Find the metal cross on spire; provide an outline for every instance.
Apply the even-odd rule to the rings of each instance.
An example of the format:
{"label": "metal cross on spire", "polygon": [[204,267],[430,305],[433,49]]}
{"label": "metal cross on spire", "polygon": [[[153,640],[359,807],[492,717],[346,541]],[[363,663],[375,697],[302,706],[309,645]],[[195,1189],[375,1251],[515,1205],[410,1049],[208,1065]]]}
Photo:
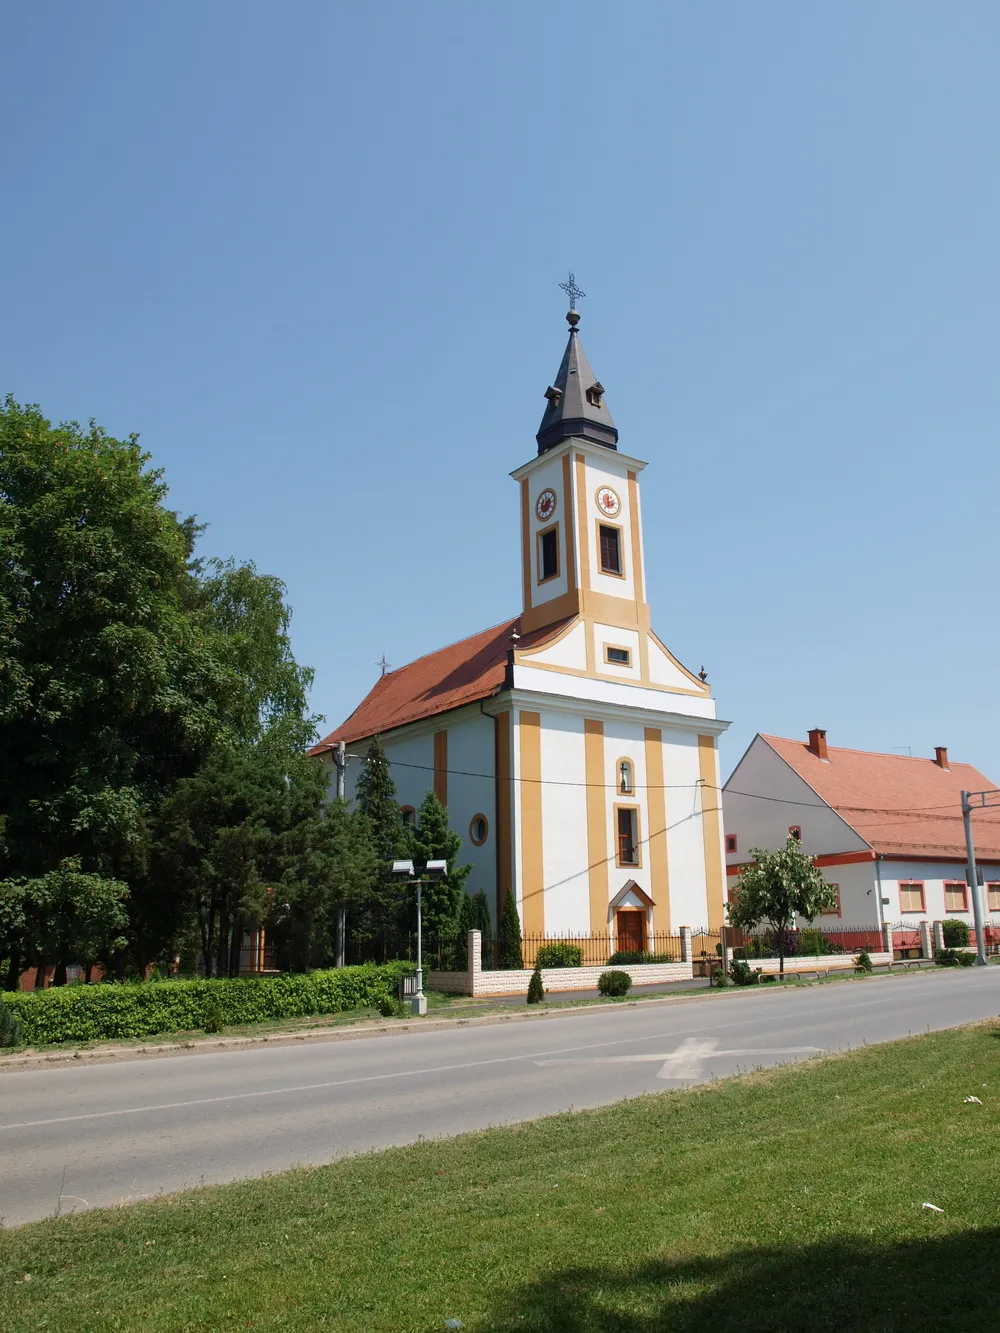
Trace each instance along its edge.
{"label": "metal cross on spire", "polygon": [[586,293],[576,284],[575,277],[572,271],[570,271],[567,282],[559,284],[560,288],[566,292],[570,302],[570,306],[571,310],[576,310],[576,300],[586,296]]}

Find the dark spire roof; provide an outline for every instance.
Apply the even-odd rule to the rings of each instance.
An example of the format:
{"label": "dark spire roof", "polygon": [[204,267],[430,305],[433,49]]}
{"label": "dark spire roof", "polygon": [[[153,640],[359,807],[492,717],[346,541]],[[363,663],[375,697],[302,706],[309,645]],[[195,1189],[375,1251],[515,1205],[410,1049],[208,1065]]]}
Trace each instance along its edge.
{"label": "dark spire roof", "polygon": [[604,400],[604,389],[594,375],[580,340],[578,330],[579,314],[572,309],[566,317],[571,326],[568,343],[555,381],[545,392],[548,404],[536,437],[539,455],[568,438],[584,438],[612,449],[617,449],[618,432]]}

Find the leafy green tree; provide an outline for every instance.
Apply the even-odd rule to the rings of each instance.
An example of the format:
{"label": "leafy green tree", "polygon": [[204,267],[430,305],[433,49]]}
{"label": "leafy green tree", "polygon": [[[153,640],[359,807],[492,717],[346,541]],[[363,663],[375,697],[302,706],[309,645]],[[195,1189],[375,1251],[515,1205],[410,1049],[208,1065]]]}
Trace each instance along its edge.
{"label": "leafy green tree", "polygon": [[499,951],[500,957],[499,966],[503,969],[523,969],[522,942],[521,928],[514,890],[508,890],[504,897],[499,924]]}
{"label": "leafy green tree", "polygon": [[193,548],[202,528],[165,507],[166,486],[135,438],[116,440],[94,425],[52,425],[36,407],[21,407],[8,397],[0,412],[0,750],[0,818],[4,826],[0,877],[38,879],[74,857],[85,872],[130,882],[133,917],[143,916],[152,817],[163,796],[216,749],[256,743],[282,722],[303,745],[311,730],[305,704],[310,675],[291,656],[283,585],[248,565],[197,560]]}
{"label": "leafy green tree", "polygon": [[[428,861],[441,858],[447,862],[449,869],[447,877],[426,882],[422,890],[422,913],[424,929],[451,946],[457,933],[459,912],[465,892],[465,884],[472,869],[471,864],[457,865],[463,839],[451,828],[447,809],[434,792],[429,791],[421,804],[411,843],[413,860],[418,874],[422,874]],[[415,909],[415,891],[409,889],[410,905]]]}
{"label": "leafy green tree", "polygon": [[20,945],[22,961],[38,968],[36,985],[41,984],[47,964],[52,961],[56,965],[54,984],[65,984],[68,962],[80,962],[88,967],[100,960],[107,960],[126,946],[124,933],[129,921],[126,903],[130,892],[125,883],[81,872],[79,860],[69,859],[42,877],[22,881],[21,908],[24,922]]}
{"label": "leafy green tree", "polygon": [[296,870],[308,881],[314,869],[307,861],[310,840],[319,835],[303,827],[321,819],[326,779],[320,765],[269,736],[253,747],[215,750],[193,777],[181,780],[160,807],[155,823],[146,949],[151,956],[162,956],[192,919],[196,924],[206,975],[236,975],[244,932],[257,928],[270,916],[285,914],[284,888],[297,883]]}
{"label": "leafy green tree", "polygon": [[17,990],[27,951],[25,934],[27,925],[25,881],[20,879],[0,880],[0,957],[6,961],[7,965],[4,981],[4,990]]}
{"label": "leafy green tree", "polygon": [[774,852],[752,847],[749,854],[754,859],[741,872],[734,897],[727,907],[730,925],[745,930],[752,930],[763,923],[769,924],[776,932],[779,952],[779,971],[784,973],[785,931],[792,928],[796,915],[811,922],[820,913],[836,906],[837,892],[835,887],[825,882],[820,871],[791,834],[784,847]]}

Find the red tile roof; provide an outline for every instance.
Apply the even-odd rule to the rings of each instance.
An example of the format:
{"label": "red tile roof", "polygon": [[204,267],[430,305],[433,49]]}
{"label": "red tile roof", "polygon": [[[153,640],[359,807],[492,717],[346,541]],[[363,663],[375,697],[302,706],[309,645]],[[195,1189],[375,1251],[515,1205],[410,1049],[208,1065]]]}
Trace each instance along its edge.
{"label": "red tile roof", "polygon": [[[489,697],[504,684],[511,633],[519,627],[518,617],[427,655],[382,676],[351,716],[310,751],[315,756],[342,740],[349,744]],[[521,637],[518,646],[529,647],[558,632],[568,621],[562,621]]]}
{"label": "red tile roof", "polygon": [[[994,790],[994,784],[971,765],[951,762],[947,771],[930,759],[828,747],[828,763],[819,759],[804,742],[771,736],[761,737],[879,853],[916,858],[965,857],[965,842],[960,800],[961,791]],[[1000,808],[974,812],[972,818],[977,858],[1000,860]]]}

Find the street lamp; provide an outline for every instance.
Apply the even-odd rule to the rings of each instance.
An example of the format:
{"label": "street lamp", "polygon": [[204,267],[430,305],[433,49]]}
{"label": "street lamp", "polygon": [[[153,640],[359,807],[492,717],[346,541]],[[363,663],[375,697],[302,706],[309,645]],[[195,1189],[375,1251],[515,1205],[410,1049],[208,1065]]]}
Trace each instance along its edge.
{"label": "street lamp", "polygon": [[413,1014],[423,1016],[427,1011],[427,1002],[423,992],[422,946],[422,908],[421,889],[423,884],[446,878],[448,871],[447,861],[443,859],[428,860],[424,870],[424,878],[417,876],[412,859],[394,860],[391,874],[396,878],[417,885],[417,991],[411,1002],[411,1010]]}

